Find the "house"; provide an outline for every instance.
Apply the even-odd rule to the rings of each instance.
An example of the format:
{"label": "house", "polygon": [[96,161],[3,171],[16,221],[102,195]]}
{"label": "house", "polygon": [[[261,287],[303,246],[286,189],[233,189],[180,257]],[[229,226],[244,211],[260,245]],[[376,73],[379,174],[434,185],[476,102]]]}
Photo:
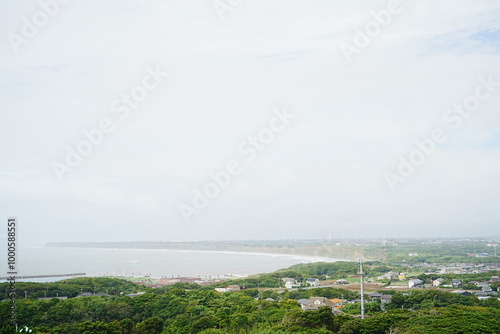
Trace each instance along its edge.
{"label": "house", "polygon": [[306,281],[307,284],[311,286],[319,286],[320,284],[320,283],[319,279],[315,278],[308,278]]}
{"label": "house", "polygon": [[454,278],[451,282],[451,286],[457,288],[457,287],[461,287],[462,285],[462,284],[461,280],[455,279]]}
{"label": "house", "polygon": [[490,297],[487,292],[477,292],[473,295],[479,299],[482,300],[490,298]]}
{"label": "house", "polygon": [[439,278],[435,280],[434,279],[432,283],[433,287],[439,287],[442,283],[445,280],[441,278]]}
{"label": "house", "polygon": [[480,288],[481,288],[481,290],[487,289],[490,288],[490,287],[488,282],[480,282],[475,285]]}
{"label": "house", "polygon": [[318,310],[318,308],[323,306],[327,306],[333,309],[335,305],[332,301],[326,298],[322,297],[310,297],[306,302],[305,304],[301,304],[303,310]]}
{"label": "house", "polygon": [[465,296],[470,297],[471,295],[471,293],[467,291],[461,290],[456,290],[451,292],[455,293]]}
{"label": "house", "polygon": [[338,279],[340,280],[336,280],[335,283],[336,284],[349,284],[350,282],[344,279]]}
{"label": "house", "polygon": [[482,286],[481,287],[483,292],[487,292],[488,293],[494,290],[488,285],[484,285]]}
{"label": "house", "polygon": [[500,282],[500,276],[492,276],[489,282],[492,283],[496,283]]}
{"label": "house", "polygon": [[301,306],[303,310],[306,306],[308,302],[308,299],[307,299],[301,298],[303,299],[298,299],[297,301]]}
{"label": "house", "polygon": [[381,301],[381,303],[390,303],[392,299],[392,295],[381,295],[380,299]]}
{"label": "house", "polygon": [[373,300],[379,298],[381,298],[382,294],[381,294],[377,292],[370,294],[370,298]]}
{"label": "house", "polygon": [[377,277],[377,279],[381,280],[386,279],[393,281],[394,279],[395,281],[398,276],[398,274],[394,272],[390,271],[382,275]]}
{"label": "house", "polygon": [[298,286],[300,286],[299,285],[295,279],[291,278],[282,278],[285,284],[285,288],[290,289],[293,287]]}
{"label": "house", "polygon": [[423,281],[419,279],[412,279],[408,281],[408,286],[411,288],[418,288],[423,287]]}
{"label": "house", "polygon": [[333,303],[333,307],[338,309],[343,307],[343,304],[344,300],[342,299],[336,298],[331,299],[329,300]]}
{"label": "house", "polygon": [[84,297],[93,296],[94,294],[90,292],[84,292],[80,294],[75,297],[76,298]]}

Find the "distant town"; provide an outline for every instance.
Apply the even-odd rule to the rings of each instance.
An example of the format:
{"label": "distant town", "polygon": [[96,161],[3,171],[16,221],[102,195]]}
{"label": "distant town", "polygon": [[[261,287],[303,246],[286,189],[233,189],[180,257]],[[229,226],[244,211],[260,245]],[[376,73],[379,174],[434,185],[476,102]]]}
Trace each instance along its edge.
{"label": "distant town", "polygon": [[[51,247],[80,247],[149,248],[187,247],[184,249],[196,249],[314,255],[320,257],[344,260],[298,264],[272,272],[245,276],[202,277],[174,276],[152,277],[148,274],[121,276],[77,277],[50,283],[17,282],[17,294],[20,323],[41,333],[62,332],[125,333],[238,333],[244,327],[251,333],[387,333],[391,332],[432,333],[453,332],[474,333],[500,333],[498,321],[500,277],[500,259],[496,252],[497,244],[495,240],[477,239],[385,240],[272,241],[198,242],[119,243],[51,244]],[[7,305],[0,302],[0,319],[6,319]],[[6,289],[5,284],[0,284],[0,289]]]}

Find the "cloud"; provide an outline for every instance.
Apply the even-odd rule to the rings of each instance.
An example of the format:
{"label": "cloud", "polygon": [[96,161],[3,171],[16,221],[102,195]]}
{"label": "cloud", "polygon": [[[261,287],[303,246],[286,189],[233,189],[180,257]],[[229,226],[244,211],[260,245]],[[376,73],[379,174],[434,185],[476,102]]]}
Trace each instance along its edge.
{"label": "cloud", "polygon": [[[2,211],[19,217],[32,230],[31,241],[37,243],[54,240],[99,240],[238,238],[270,238],[284,230],[299,234],[305,227],[315,225],[317,236],[339,233],[352,234],[351,224],[358,224],[366,234],[404,234],[397,229],[407,221],[421,226],[415,234],[442,234],[458,224],[457,234],[468,233],[466,226],[476,225],[475,233],[497,234],[492,221],[498,214],[494,193],[498,188],[498,133],[500,89],[478,109],[394,195],[384,181],[384,171],[396,168],[397,156],[411,153],[416,141],[428,137],[435,127],[442,126],[444,112],[473,92],[479,77],[491,75],[500,82],[498,42],[500,4],[493,1],[448,1],[437,7],[432,1],[401,1],[402,11],[348,64],[339,46],[344,42],[351,43],[357,32],[373,19],[373,13],[386,9],[390,1],[368,1],[344,4],[327,1],[255,1],[242,3],[221,21],[210,1],[139,1],[69,2],[15,54],[6,36],[11,32],[22,34],[23,15],[30,19],[41,8],[37,2],[3,3],[0,13],[0,94],[2,109],[0,113],[0,176]],[[194,187],[200,187],[210,180],[209,172],[222,169],[228,161],[238,156],[237,145],[267,124],[273,109],[286,106],[298,119],[242,171],[191,225],[184,224],[176,206],[191,199]],[[97,127],[103,118],[111,118],[117,128],[60,184],[52,170],[51,163],[65,161],[67,146],[75,147],[83,138],[82,131]],[[112,102],[142,82],[146,67],[158,65],[170,73],[167,79],[122,121],[112,109]],[[143,231],[143,216],[156,230]],[[70,222],[74,229],[63,228]]]}

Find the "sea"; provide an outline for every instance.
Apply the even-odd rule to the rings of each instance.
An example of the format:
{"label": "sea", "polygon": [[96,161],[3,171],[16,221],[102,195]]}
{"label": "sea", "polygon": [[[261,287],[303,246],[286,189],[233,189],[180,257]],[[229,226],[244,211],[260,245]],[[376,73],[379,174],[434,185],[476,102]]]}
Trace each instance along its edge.
{"label": "sea", "polygon": [[[16,281],[45,282],[55,281],[69,278],[56,275],[83,273],[91,277],[107,276],[122,276],[129,277],[148,276],[154,278],[186,276],[204,279],[213,279],[225,277],[244,277],[252,274],[272,272],[279,269],[302,263],[343,261],[338,259],[321,257],[258,253],[218,251],[170,250],[164,249],[130,249],[37,247],[39,248],[19,248],[16,266],[17,276],[51,275],[51,277],[22,279]],[[7,268],[6,261],[1,261],[1,276],[6,276]]]}

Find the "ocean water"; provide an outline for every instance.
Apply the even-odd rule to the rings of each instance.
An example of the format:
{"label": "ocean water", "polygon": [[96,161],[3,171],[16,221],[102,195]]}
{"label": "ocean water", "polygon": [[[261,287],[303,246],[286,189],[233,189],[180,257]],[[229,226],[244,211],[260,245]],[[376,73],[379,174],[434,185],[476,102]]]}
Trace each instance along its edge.
{"label": "ocean water", "polygon": [[[57,275],[71,273],[85,273],[89,276],[136,276],[149,275],[155,278],[178,276],[187,276],[205,278],[214,278],[232,275],[237,277],[252,274],[270,272],[299,263],[326,262],[340,261],[336,259],[306,256],[234,252],[166,250],[158,249],[108,249],[86,248],[53,248],[42,247],[38,248],[23,248],[18,250],[17,269],[19,276],[26,275]],[[39,278],[25,280],[37,282],[55,281],[62,278]],[[2,260],[1,276],[6,276],[6,264]]]}

